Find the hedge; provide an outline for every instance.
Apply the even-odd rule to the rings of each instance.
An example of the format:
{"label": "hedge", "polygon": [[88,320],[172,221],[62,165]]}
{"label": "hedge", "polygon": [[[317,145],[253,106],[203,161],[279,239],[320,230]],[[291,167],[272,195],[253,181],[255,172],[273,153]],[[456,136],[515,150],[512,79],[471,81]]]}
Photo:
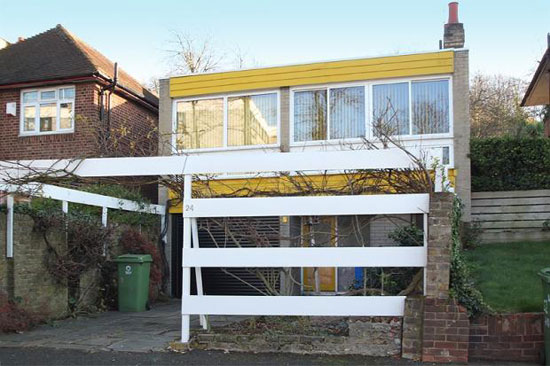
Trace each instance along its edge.
{"label": "hedge", "polygon": [[472,139],[471,145],[472,191],[496,191],[542,189],[550,189],[550,138],[488,138],[486,139]]}

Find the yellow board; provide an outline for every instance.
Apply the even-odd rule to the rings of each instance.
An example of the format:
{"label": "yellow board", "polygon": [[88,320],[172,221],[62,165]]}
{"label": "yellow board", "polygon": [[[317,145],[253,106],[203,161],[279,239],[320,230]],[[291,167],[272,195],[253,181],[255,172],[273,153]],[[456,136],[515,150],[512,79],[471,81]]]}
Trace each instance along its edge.
{"label": "yellow board", "polygon": [[170,79],[170,97],[174,98],[243,91],[293,86],[392,78],[428,75],[435,75],[448,74],[454,72],[454,51],[449,51],[437,52],[348,60],[266,68],[175,77]]}
{"label": "yellow board", "polygon": [[[222,196],[227,195],[244,197],[257,195],[262,196],[261,192],[278,192],[282,195],[295,193],[298,191],[295,185],[300,184],[300,191],[307,194],[307,188],[311,188],[317,195],[321,191],[333,189],[338,190],[348,186],[350,181],[350,177],[343,174],[335,174],[331,175],[316,175],[302,176],[298,179],[294,177],[292,180],[287,177],[259,177],[247,179],[227,179],[213,180],[203,183],[193,182],[193,193],[194,197],[203,197]],[[455,186],[456,176],[456,169],[450,169],[448,173],[448,179],[453,187]],[[170,207],[169,213],[182,213],[182,204],[179,202]],[[180,201],[175,192],[169,192],[169,199],[176,201]]]}

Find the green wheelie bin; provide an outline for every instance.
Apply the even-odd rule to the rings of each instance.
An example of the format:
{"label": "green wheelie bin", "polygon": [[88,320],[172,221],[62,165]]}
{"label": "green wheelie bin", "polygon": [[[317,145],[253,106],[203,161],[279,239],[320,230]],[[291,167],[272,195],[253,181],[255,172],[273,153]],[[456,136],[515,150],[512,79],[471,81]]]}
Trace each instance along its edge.
{"label": "green wheelie bin", "polygon": [[550,268],[543,268],[539,273],[540,278],[541,276],[543,287],[543,299],[544,321],[544,337],[545,353],[544,357],[545,361],[545,365],[550,366]]}
{"label": "green wheelie bin", "polygon": [[146,310],[149,293],[149,286],[150,266],[152,259],[150,255],[123,254],[115,259],[118,265],[118,309],[122,312],[137,312]]}

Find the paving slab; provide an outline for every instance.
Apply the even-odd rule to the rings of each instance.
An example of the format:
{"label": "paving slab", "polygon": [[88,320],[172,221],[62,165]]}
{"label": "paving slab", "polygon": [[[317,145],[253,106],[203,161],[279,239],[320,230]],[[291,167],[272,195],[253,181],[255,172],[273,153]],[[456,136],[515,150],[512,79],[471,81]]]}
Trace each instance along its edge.
{"label": "paving slab", "polygon": [[[87,352],[108,350],[113,351],[136,352],[151,352],[166,351],[169,343],[179,339],[180,335],[181,313],[181,301],[174,300],[167,303],[155,306],[150,311],[135,313],[125,313],[114,311],[56,321],[38,327],[30,331],[17,334],[0,334],[0,348],[11,347],[27,348],[32,347],[43,347],[59,349],[82,350]],[[222,326],[236,321],[240,321],[247,317],[211,316],[210,319],[212,326]],[[199,328],[199,316],[192,316],[191,323],[192,328]]]}

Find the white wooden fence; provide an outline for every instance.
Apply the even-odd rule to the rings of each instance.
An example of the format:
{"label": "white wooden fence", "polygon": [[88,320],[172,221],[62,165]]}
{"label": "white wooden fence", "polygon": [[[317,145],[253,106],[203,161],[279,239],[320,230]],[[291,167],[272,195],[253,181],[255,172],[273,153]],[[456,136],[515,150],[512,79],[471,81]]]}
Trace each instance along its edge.
{"label": "white wooden fence", "polygon": [[[200,199],[192,197],[192,175],[197,174],[216,174],[282,172],[322,172],[332,170],[339,171],[361,169],[400,169],[415,168],[409,156],[399,149],[376,150],[290,153],[241,154],[156,157],[87,159],[83,161],[36,161],[13,163],[0,163],[0,178],[25,175],[30,172],[24,166],[31,166],[33,172],[45,172],[53,174],[62,174],[58,170],[68,170],[73,174],[85,177],[165,175],[184,175],[182,289],[182,342],[189,342],[190,314],[199,314],[204,324],[204,314],[247,315],[313,315],[336,316],[403,316],[405,296],[337,296],[333,297],[285,296],[266,297],[254,296],[203,296],[200,267],[323,267],[384,267],[425,267],[427,262],[427,216],[429,208],[429,194],[407,194],[352,196],[282,197],[258,198],[222,198]],[[386,248],[375,247],[355,248],[259,248],[208,249],[199,247],[196,219],[201,217],[264,216],[328,215],[374,215],[379,214],[424,214],[424,246],[407,248],[400,247]],[[197,295],[190,295],[190,270],[194,267],[197,274]]]}
{"label": "white wooden fence", "polygon": [[[427,215],[429,208],[429,194],[405,194],[383,195],[248,198],[193,198],[191,192],[192,174],[206,171],[198,158],[195,165],[186,166],[184,178],[183,220],[182,329],[181,342],[189,342],[190,315],[257,315],[334,316],[403,316],[405,296],[336,296],[332,297],[298,296],[213,296],[203,295],[200,274],[200,267],[425,267],[427,262],[426,234],[423,247],[300,248],[200,248],[196,226],[196,218],[205,217],[299,216],[304,215],[366,215],[389,214],[424,214],[424,232],[427,233]],[[386,156],[369,152],[357,154],[346,153],[346,160],[337,159],[340,153],[317,153],[311,156],[307,154],[266,154],[253,167],[265,172],[292,171],[307,171],[331,168],[341,170],[343,165],[347,169],[403,168],[411,163],[404,155]],[[237,157],[207,167],[208,173],[254,172],[248,160]],[[190,295],[190,268],[195,268],[197,275],[197,295]]]}
{"label": "white wooden fence", "polygon": [[482,230],[480,239],[482,243],[502,243],[533,240],[533,241],[550,240],[550,231],[543,231],[543,224],[546,220],[550,220],[550,190],[530,190],[526,191],[472,192],[472,220],[478,222]]}

